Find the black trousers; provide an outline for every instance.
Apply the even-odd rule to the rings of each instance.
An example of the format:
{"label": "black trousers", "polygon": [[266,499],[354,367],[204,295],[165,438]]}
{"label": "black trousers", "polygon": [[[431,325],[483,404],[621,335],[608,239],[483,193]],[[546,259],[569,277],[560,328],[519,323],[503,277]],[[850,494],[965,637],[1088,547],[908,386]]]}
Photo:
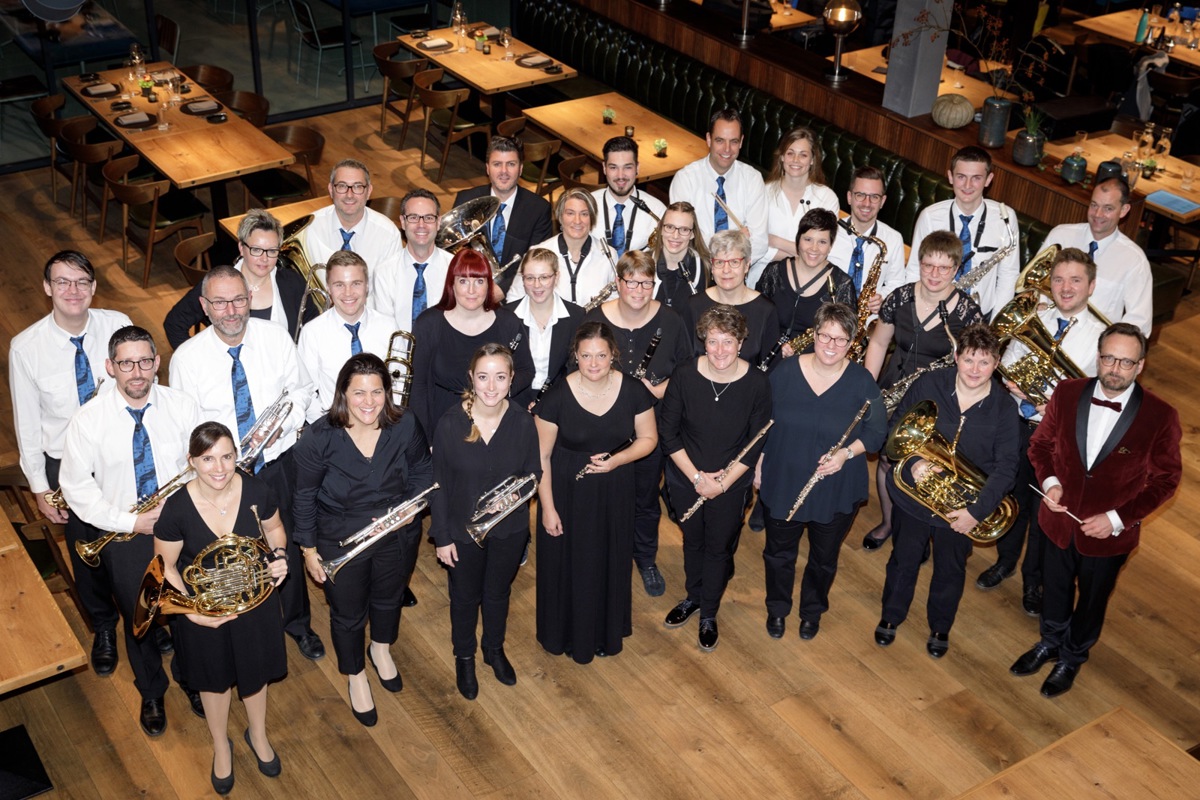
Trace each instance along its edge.
{"label": "black trousers", "polygon": [[1034,470],[1027,456],[1029,439],[1035,427],[1027,423],[1020,425],[1021,436],[1020,457],[1013,495],[1018,504],[1018,514],[1012,527],[996,542],[997,562],[1006,566],[1011,570],[1016,568],[1023,546],[1025,546],[1025,556],[1021,563],[1022,578],[1025,587],[1042,586],[1044,550],[1047,542],[1038,522],[1038,514],[1041,504],[1041,496],[1029,486],[1038,483]]}
{"label": "black trousers", "polygon": [[908,514],[897,505],[893,510],[894,546],[887,565],[882,601],[882,620],[897,626],[905,621],[914,595],[921,561],[926,543],[932,538],[933,571],[927,603],[927,619],[931,632],[950,633],[964,589],[966,562],[972,551],[972,540],[943,526],[931,524],[928,517],[919,519]]}
{"label": "black trousers", "polygon": [[[153,630],[138,640],[133,634],[133,619],[143,575],[154,554],[154,537],[150,535],[138,535],[128,542],[115,542],[104,548],[101,555],[102,563],[98,570],[106,571],[114,588],[114,595],[122,620],[128,662],[134,674],[135,686],[144,700],[162,697],[170,684],[162,665],[162,656],[158,650]],[[91,526],[86,526],[89,538],[97,538],[102,532]]]}
{"label": "black trousers", "polygon": [[1097,557],[1081,555],[1072,543],[1065,550],[1048,542],[1045,557],[1044,596],[1040,628],[1042,643],[1047,646],[1060,648],[1060,663],[1076,666],[1086,661],[1090,650],[1100,636],[1109,598],[1128,555]]}
{"label": "black trousers", "polygon": [[257,476],[269,484],[277,495],[281,517],[287,537],[286,546],[288,565],[288,576],[278,588],[282,605],[285,632],[294,637],[306,636],[311,630],[311,611],[303,556],[293,539],[294,521],[292,514],[292,500],[294,493],[294,462],[290,449],[273,461],[265,465]]}
{"label": "black trousers", "polygon": [[[683,554],[687,599],[700,605],[700,615],[702,619],[716,618],[723,595],[732,574],[732,563],[749,490],[748,483],[745,489],[727,492],[706,501],[690,519],[678,523],[683,535]],[[672,485],[674,494],[679,495],[680,501],[690,501],[687,506],[675,505],[675,511],[681,516],[699,496],[692,492]]]}
{"label": "black trousers", "polygon": [[455,541],[459,561],[448,572],[452,642],[454,655],[459,658],[473,657],[477,648],[476,630],[480,613],[483,619],[482,646],[485,651],[504,646],[512,583],[517,573],[527,537],[523,532],[499,538],[486,537],[482,548],[471,542]]}
{"label": "black trousers", "polygon": [[841,545],[854,520],[855,513],[837,514],[828,522],[790,522],[778,516],[768,507],[765,522],[765,545],[763,553],[766,584],[766,605],[769,616],[787,617],[791,612],[799,545],[806,528],[809,534],[809,554],[801,582],[799,617],[803,620],[816,623],[829,608],[829,592],[836,576]]}
{"label": "black trousers", "polygon": [[635,511],[633,550],[633,559],[639,570],[655,565],[658,546],[658,531],[661,514],[659,490],[665,460],[660,447],[656,446],[649,455],[634,463]]}
{"label": "black trousers", "polygon": [[[76,542],[88,541],[101,534],[88,526],[72,512],[68,512],[68,520],[65,526],[65,533],[76,589],[94,632],[111,631],[116,629],[119,618],[118,609],[113,597],[114,593],[110,575],[103,565],[94,569],[85,564],[76,552]],[[58,489],[61,460],[45,455],[47,477],[52,488]]]}

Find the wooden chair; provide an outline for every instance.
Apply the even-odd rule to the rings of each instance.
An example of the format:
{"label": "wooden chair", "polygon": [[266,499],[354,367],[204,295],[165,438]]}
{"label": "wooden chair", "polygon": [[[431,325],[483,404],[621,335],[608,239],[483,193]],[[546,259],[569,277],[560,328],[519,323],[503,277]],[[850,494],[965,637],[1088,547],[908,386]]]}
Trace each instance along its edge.
{"label": "wooden chair", "polygon": [[445,139],[435,183],[440,183],[442,178],[452,144],[463,139],[468,139],[468,152],[473,155],[470,150],[470,135],[483,135],[486,141],[490,134],[490,125],[485,121],[460,117],[462,103],[470,97],[470,89],[436,90],[431,87],[442,78],[445,70],[438,68],[417,73],[413,79],[417,89],[419,99],[425,110],[422,148],[421,169],[424,170],[427,143],[433,139],[430,129],[431,124]]}
{"label": "wooden chair", "polygon": [[59,119],[56,114],[64,107],[66,99],[65,94],[55,94],[34,101],[31,105],[31,113],[38,128],[47,139],[49,144],[51,172],[51,196],[57,204],[57,178],[60,174],[68,179],[72,178],[73,167],[60,162],[59,156],[63,153],[61,139],[62,129],[71,122],[87,119],[87,116],[83,116]]}
{"label": "wooden chair", "polygon": [[214,94],[231,91],[234,84],[234,75],[230,71],[218,66],[205,64],[182,67],[178,69],[208,92]]}
{"label": "wooden chair", "polygon": [[163,180],[140,183],[127,183],[127,177],[139,164],[141,156],[133,155],[112,160],[102,168],[107,190],[122,206],[122,225],[123,269],[128,270],[128,254],[130,235],[135,227],[146,230],[142,287],[146,288],[152,263],[154,245],[172,235],[188,230],[203,233],[202,219],[210,210],[186,191],[171,191],[169,181]]}
{"label": "wooden chair", "polygon": [[197,236],[186,238],[176,244],[174,251],[174,257],[181,271],[191,286],[197,285],[211,267],[207,252],[215,242],[216,234],[211,232],[205,232]]}
{"label": "wooden chair", "polygon": [[1162,125],[1174,128],[1178,125],[1183,110],[1183,106],[1188,97],[1200,87],[1200,76],[1186,76],[1152,70],[1146,74],[1151,91],[1151,100],[1153,108],[1152,118]]}
{"label": "wooden chair", "polygon": [[[533,139],[526,137],[523,142],[523,155],[521,179],[536,186],[535,193],[540,195],[545,194],[552,198],[554,191],[562,184],[555,171],[551,172],[550,168],[553,158],[559,151],[562,145],[561,139]],[[526,130],[528,118],[522,117],[506,119],[495,127],[498,135],[509,137],[516,137]]]}
{"label": "wooden chair", "polygon": [[61,133],[63,150],[73,163],[71,192],[70,213],[74,215],[76,198],[80,197],[82,208],[82,222],[85,229],[88,225],[88,199],[94,200],[98,205],[101,213],[99,238],[102,243],[107,219],[107,206],[109,195],[99,170],[113,159],[122,149],[122,142],[115,140],[92,143],[87,141],[87,135],[98,127],[99,119],[86,117],[73,120],[63,127]]}
{"label": "wooden chair", "polygon": [[158,48],[160,53],[169,52],[170,58],[166,60],[173,64],[177,61],[180,38],[180,30],[178,24],[172,19],[161,14],[155,14],[156,35]]}
{"label": "wooden chair", "polygon": [[399,220],[402,210],[402,197],[387,196],[385,197],[373,197],[367,202],[368,207],[382,214],[387,217],[399,226]]}
{"label": "wooden chair", "polygon": [[266,126],[270,107],[269,99],[252,91],[237,90],[212,94],[214,99],[248,121],[256,127],[261,129]]}
{"label": "wooden chair", "polygon": [[63,551],[70,545],[65,536],[65,526],[40,519],[22,526],[20,532],[26,541],[44,540],[47,544],[59,575],[66,586],[68,593],[88,631],[94,632],[92,620],[84,607],[76,586],[69,559]]}
{"label": "wooden chair", "polygon": [[400,61],[391,60],[402,47],[399,42],[388,42],[374,47],[373,54],[377,69],[384,78],[380,115],[380,136],[384,136],[389,110],[403,121],[397,149],[403,147],[410,122],[416,98],[416,87],[412,80],[413,76],[428,67],[428,59],[416,58]]}
{"label": "wooden chair", "polygon": [[[344,47],[346,43],[341,25],[318,28],[310,5],[303,0],[289,0],[294,23],[294,29],[297,35],[298,47],[296,69],[296,82],[300,84],[302,54],[305,47],[315,50],[317,55],[316,74],[314,97],[319,97],[319,90],[321,63],[324,51]],[[368,81],[366,66],[363,61],[361,48],[362,40],[358,35],[352,33],[349,44],[357,48],[358,56],[354,66],[362,71],[365,88]],[[340,70],[338,74],[343,74],[344,70]]]}
{"label": "wooden chair", "polygon": [[583,173],[589,162],[589,158],[586,154],[563,159],[558,166],[558,175],[563,189],[582,188],[590,192],[604,188],[604,183],[590,183],[585,181]]}
{"label": "wooden chair", "polygon": [[325,144],[325,138],[314,129],[302,125],[288,124],[265,129],[264,133],[294,154],[297,164],[303,164],[306,174],[302,176],[286,168],[269,169],[242,176],[245,204],[249,209],[251,196],[257,198],[268,208],[285,201],[314,196],[312,167],[320,162]]}

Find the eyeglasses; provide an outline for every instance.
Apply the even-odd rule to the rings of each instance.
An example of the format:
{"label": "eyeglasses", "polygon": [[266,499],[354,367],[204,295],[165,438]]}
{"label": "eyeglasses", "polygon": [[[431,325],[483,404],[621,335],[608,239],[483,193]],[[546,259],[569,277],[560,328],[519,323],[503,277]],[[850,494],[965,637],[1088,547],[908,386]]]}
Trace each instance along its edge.
{"label": "eyeglasses", "polygon": [[367,184],[361,183],[348,184],[343,182],[339,182],[332,185],[336,194],[345,194],[349,191],[356,195],[361,195],[367,190]]}
{"label": "eyeglasses", "polygon": [[555,272],[550,274],[542,275],[523,275],[522,280],[525,285],[542,285],[551,282],[556,276]]}
{"label": "eyeglasses", "polygon": [[218,299],[204,298],[212,307],[216,311],[220,312],[225,310],[231,303],[235,309],[241,309],[246,307],[249,302],[249,296],[241,295],[230,300]]}
{"label": "eyeglasses", "polygon": [[402,218],[409,224],[416,224],[418,223],[433,224],[437,222],[438,216],[434,214],[416,215],[418,214],[407,214]]}
{"label": "eyeglasses", "polygon": [[833,344],[839,348],[844,347],[849,343],[849,339],[846,337],[836,337],[823,333],[817,333],[816,338],[818,342],[824,345]]}
{"label": "eyeglasses", "polygon": [[121,372],[128,373],[132,372],[135,366],[144,371],[150,370],[154,368],[156,359],[153,357],[146,357],[148,358],[115,361],[114,363]]}
{"label": "eyeglasses", "polygon": [[1104,367],[1111,367],[1117,364],[1123,371],[1128,371],[1134,368],[1142,359],[1137,360],[1126,358],[1121,358],[1108,354],[1103,354],[1098,356],[1098,360]]}
{"label": "eyeglasses", "polygon": [[630,290],[638,288],[649,290],[654,287],[654,280],[644,280],[640,281],[636,280],[621,279],[621,282]]}
{"label": "eyeglasses", "polygon": [[662,224],[662,231],[666,234],[672,235],[677,234],[686,236],[690,236],[693,232],[693,227],[679,226],[669,224]]}
{"label": "eyeglasses", "polygon": [[920,262],[920,270],[929,273],[934,273],[944,275],[948,274],[954,271],[955,267],[951,265],[941,265],[924,262]]}
{"label": "eyeglasses", "polygon": [[273,248],[264,248],[249,245],[246,241],[241,240],[241,244],[246,248],[250,256],[257,258],[265,255],[269,258],[273,259],[278,257],[281,251],[279,247]]}
{"label": "eyeglasses", "polygon": [[63,292],[72,287],[82,290],[87,290],[94,284],[94,280],[90,278],[85,278],[72,280],[64,278],[57,278],[49,281],[52,286]]}
{"label": "eyeglasses", "polygon": [[868,200],[872,204],[881,202],[884,195],[876,193],[852,192],[852,198],[856,201]]}
{"label": "eyeglasses", "polygon": [[741,267],[746,259],[738,257],[740,258],[722,259],[713,258],[712,262],[713,268],[719,268],[728,267],[736,269]]}

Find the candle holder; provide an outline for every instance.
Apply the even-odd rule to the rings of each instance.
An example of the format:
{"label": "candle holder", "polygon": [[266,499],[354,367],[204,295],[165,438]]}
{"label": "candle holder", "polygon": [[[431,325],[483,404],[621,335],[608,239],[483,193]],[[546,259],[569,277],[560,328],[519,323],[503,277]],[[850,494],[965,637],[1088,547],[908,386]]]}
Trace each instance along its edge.
{"label": "candle holder", "polygon": [[632,125],[626,125],[624,129],[624,135],[629,138],[633,138],[635,134],[635,127]]}
{"label": "candle holder", "polygon": [[839,83],[845,79],[848,73],[842,69],[841,64],[845,38],[856,30],[863,16],[859,3],[854,0],[831,0],[823,12],[824,27],[835,37],[835,54],[833,67],[825,72],[825,79],[833,83]]}

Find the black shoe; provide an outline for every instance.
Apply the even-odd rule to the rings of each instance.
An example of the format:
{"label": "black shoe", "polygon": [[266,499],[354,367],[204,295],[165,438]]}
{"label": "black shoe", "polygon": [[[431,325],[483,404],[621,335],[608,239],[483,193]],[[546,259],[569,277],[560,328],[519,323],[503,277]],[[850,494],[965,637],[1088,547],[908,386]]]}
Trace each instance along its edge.
{"label": "black shoe", "polygon": [[1019,657],[1010,668],[1010,672],[1016,676],[1023,677],[1038,673],[1045,663],[1059,660],[1059,649],[1055,647],[1047,647],[1039,642],[1031,649]]}
{"label": "black shoe", "polygon": [[479,688],[476,676],[474,656],[456,658],[456,682],[458,690],[463,697],[468,700],[473,700],[477,698]]}
{"label": "black shoe", "polygon": [[700,649],[706,652],[710,652],[714,650],[718,644],[719,634],[717,623],[715,618],[709,618],[705,619],[701,619],[699,624],[698,643]]}
{"label": "black shoe", "polygon": [[760,498],[754,504],[749,515],[747,524],[750,530],[754,532],[762,532],[765,528],[765,508]]}
{"label": "black shoe", "polygon": [[417,598],[410,588],[405,587],[402,597],[402,607],[409,608],[416,606],[418,602]]}
{"label": "black shoe", "polygon": [[223,778],[217,778],[215,771],[215,755],[211,774],[211,782],[215,792],[222,796],[228,795],[232,789],[234,784],[234,774],[232,758],[232,741],[228,740],[231,754],[231,765],[230,774]]}
{"label": "black shoe", "polygon": [[890,528],[882,538],[877,538],[870,532],[863,537],[862,544],[862,549],[869,551],[873,551],[881,548],[886,541],[892,536]]}
{"label": "black shoe", "polygon": [[1042,609],[1043,593],[1042,586],[1025,586],[1022,598],[1022,606],[1026,614],[1032,617],[1040,617]]}
{"label": "black shoe", "polygon": [[929,655],[935,659],[939,659],[946,655],[949,649],[948,640],[948,633],[932,632],[927,641],[926,649]]}
{"label": "black shoe", "polygon": [[663,577],[656,565],[653,564],[645,568],[639,568],[640,573],[646,593],[650,596],[655,597],[662,596],[665,592],[666,585]]}
{"label": "black shoe", "polygon": [[599,658],[607,658],[609,655],[605,647],[601,646],[594,649],[594,655]]}
{"label": "black shoe", "polygon": [[1044,682],[1040,690],[1043,697],[1053,698],[1063,694],[1071,689],[1078,671],[1078,666],[1058,662]]}
{"label": "black shoe", "polygon": [[926,542],[924,548],[922,556],[919,565],[923,565],[929,561],[931,557],[932,553],[931,544],[931,540]]}
{"label": "black shoe", "polygon": [[785,618],[780,616],[774,616],[768,615],[766,622],[766,629],[770,637],[776,639],[780,639],[784,636],[785,628]]}
{"label": "black shoe", "polygon": [[115,630],[96,631],[91,652],[91,664],[95,673],[100,676],[109,676],[114,672],[118,662],[118,655]]}
{"label": "black shoe", "polygon": [[348,684],[348,697],[353,716],[359,723],[366,727],[372,727],[376,725],[378,720],[377,708],[373,705],[368,711],[362,712],[354,709],[352,697],[350,693]]}
{"label": "black shoe", "polygon": [[140,723],[143,730],[149,737],[156,737],[163,734],[167,725],[167,719],[165,709],[164,698],[143,699],[141,707],[140,716]]}
{"label": "black shoe", "polygon": [[263,761],[258,755],[251,740],[248,727],[244,734],[245,740],[255,757],[260,772],[267,777],[278,777],[281,773],[281,761],[277,751],[271,761]]}
{"label": "black shoe", "polygon": [[303,635],[293,635],[292,637],[296,643],[301,653],[310,660],[315,661],[322,659],[325,655],[325,648],[321,639],[315,632],[310,630]]}
{"label": "black shoe", "polygon": [[664,621],[664,625],[669,628],[676,628],[685,624],[690,617],[700,609],[700,605],[688,599],[684,599],[673,608],[666,616]]}
{"label": "black shoe", "polygon": [[999,562],[981,573],[975,584],[979,589],[987,591],[994,589],[1000,585],[1004,580],[1013,574],[1015,569]]}
{"label": "black shoe", "polygon": [[891,645],[895,639],[897,626],[887,622],[881,619],[875,630],[874,638],[878,645],[884,647]]}
{"label": "black shoe", "polygon": [[397,693],[403,690],[403,683],[402,678],[398,670],[395,677],[388,679],[384,679],[380,676],[378,667],[375,663],[369,647],[368,648],[368,658],[377,675],[383,688],[392,693]]}
{"label": "black shoe", "polygon": [[501,683],[510,687],[517,683],[517,677],[515,671],[502,648],[489,648],[483,650],[483,660],[485,664],[492,667],[496,679]]}
{"label": "black shoe", "polygon": [[803,640],[811,640],[815,638],[819,631],[819,622],[802,620],[799,629],[799,637]]}
{"label": "black shoe", "polygon": [[528,563],[530,544],[530,540],[528,537],[520,559],[519,566],[524,566]]}
{"label": "black shoe", "polygon": [[205,719],[205,710],[199,692],[184,687],[183,690],[188,699],[191,710],[194,715],[202,719]]}
{"label": "black shoe", "polygon": [[156,646],[160,654],[166,655],[172,653],[174,649],[171,635],[167,627],[161,625],[155,627],[154,632]]}

